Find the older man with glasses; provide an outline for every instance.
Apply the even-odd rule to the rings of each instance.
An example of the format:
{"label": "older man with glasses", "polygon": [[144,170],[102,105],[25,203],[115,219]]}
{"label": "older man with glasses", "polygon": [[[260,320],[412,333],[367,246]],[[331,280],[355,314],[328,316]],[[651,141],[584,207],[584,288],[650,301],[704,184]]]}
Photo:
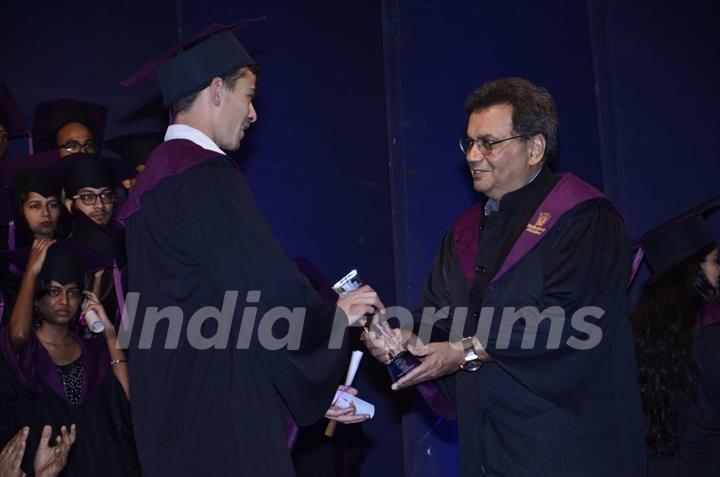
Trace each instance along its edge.
{"label": "older man with glasses", "polygon": [[[408,347],[423,362],[392,385],[394,390],[441,377],[455,404],[459,425],[460,473],[464,476],[644,476],[644,421],[637,382],[633,341],[627,315],[626,289],[630,262],[630,248],[621,216],[601,193],[571,174],[555,175],[547,166],[557,153],[555,102],[546,89],[519,78],[506,78],[484,84],[466,100],[467,128],[459,143],[476,191],[484,195],[480,202],[457,218],[445,236],[423,291],[423,310],[436,310],[417,318],[416,341]],[[367,333],[362,337],[375,357],[389,363],[388,348],[382,339]]]}

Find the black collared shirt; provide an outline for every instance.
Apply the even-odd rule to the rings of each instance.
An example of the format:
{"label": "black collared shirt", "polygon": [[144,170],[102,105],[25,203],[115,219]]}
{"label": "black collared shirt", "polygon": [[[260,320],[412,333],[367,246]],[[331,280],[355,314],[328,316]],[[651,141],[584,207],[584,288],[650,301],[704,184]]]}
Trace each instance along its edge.
{"label": "black collared shirt", "polygon": [[[518,190],[508,193],[501,199],[499,210],[486,216],[484,223],[481,227],[479,251],[476,260],[475,273],[473,285],[470,291],[470,305],[482,303],[486,287],[500,268],[511,249],[525,228],[542,201],[559,181],[559,177],[554,174],[545,166],[533,181]],[[475,320],[469,320],[469,324]]]}

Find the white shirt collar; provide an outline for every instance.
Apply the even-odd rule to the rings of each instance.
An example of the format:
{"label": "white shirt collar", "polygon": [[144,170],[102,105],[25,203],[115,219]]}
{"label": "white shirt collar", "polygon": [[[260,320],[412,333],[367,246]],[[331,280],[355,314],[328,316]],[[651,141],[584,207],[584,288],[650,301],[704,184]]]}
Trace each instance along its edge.
{"label": "white shirt collar", "polygon": [[219,147],[216,143],[200,130],[184,124],[173,124],[168,127],[164,139],[166,141],[177,139],[186,139],[207,150],[213,151],[221,154],[226,155]]}

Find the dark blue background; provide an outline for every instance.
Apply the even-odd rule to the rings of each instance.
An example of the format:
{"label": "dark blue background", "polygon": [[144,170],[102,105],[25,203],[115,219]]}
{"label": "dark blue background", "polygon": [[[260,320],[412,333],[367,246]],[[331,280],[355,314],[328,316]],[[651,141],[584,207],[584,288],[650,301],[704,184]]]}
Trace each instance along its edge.
{"label": "dark blue background", "polygon": [[[154,84],[122,90],[116,83],[150,58],[215,20],[225,24],[240,18],[263,16],[268,18],[237,33],[262,67],[256,107],[260,116],[237,155],[261,205],[289,256],[305,255],[332,279],[356,267],[381,293],[386,304],[417,305],[423,281],[441,237],[453,218],[476,201],[456,141],[466,127],[462,100],[482,82],[504,76],[522,76],[547,87],[556,99],[560,119],[558,171],[571,171],[605,191],[625,214],[629,233],[633,237],[717,192],[720,96],[717,92],[720,6],[711,0],[690,0],[685,2],[598,0],[510,0],[502,2],[459,0],[357,0],[348,2],[272,0],[236,2],[225,0],[208,5],[187,1],[116,1],[109,5],[85,0],[76,2],[0,2],[0,79],[7,83],[29,121],[36,103],[62,96],[106,104],[110,109],[108,136],[147,129],[162,130],[165,120]],[[362,475],[453,475],[455,451],[453,425],[442,424],[427,433],[434,420],[422,412],[400,412],[413,405],[411,393],[391,397],[383,368],[367,358],[358,380],[364,396],[378,405],[377,417],[362,426],[372,445]],[[16,139],[12,151],[20,154],[26,143]]]}

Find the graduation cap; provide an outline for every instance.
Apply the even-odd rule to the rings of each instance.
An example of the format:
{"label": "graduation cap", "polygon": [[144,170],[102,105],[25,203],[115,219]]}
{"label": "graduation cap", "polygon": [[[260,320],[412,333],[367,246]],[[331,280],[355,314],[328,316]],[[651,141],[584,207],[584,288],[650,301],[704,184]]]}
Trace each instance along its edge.
{"label": "graduation cap", "polygon": [[[107,267],[112,264],[112,258],[93,249],[75,238],[67,238],[54,243],[48,249],[46,258],[39,276],[50,280],[54,280],[63,285],[73,282],[84,283],[85,275]],[[0,252],[0,256],[19,268],[24,270],[28,263],[30,247],[16,250]]]}
{"label": "graduation cap", "polygon": [[113,188],[118,187],[121,179],[131,173],[129,169],[122,161],[102,156],[91,155],[82,153],[78,153],[69,155],[53,164],[50,168],[52,170],[51,175],[60,175],[66,194],[71,195],[83,187],[101,188],[106,187]]}
{"label": "graduation cap", "polygon": [[205,28],[189,40],[167,50],[157,57],[147,63],[131,76],[120,82],[120,86],[129,87],[139,83],[156,80],[159,82],[165,107],[170,106],[176,101],[207,87],[214,77],[223,77],[242,67],[256,64],[232,32],[232,31],[264,18],[249,20],[241,20],[228,25],[215,23]]}
{"label": "graduation cap", "polygon": [[105,141],[104,147],[118,155],[127,166],[135,172],[132,176],[122,178],[135,177],[137,174],[137,167],[146,163],[150,153],[165,139],[161,133],[153,132],[140,132],[116,137]]}
{"label": "graduation cap", "polygon": [[14,98],[5,84],[6,83],[0,82],[0,124],[6,127],[9,139],[25,135],[29,135],[30,130]]}
{"label": "graduation cap", "polygon": [[107,107],[97,104],[70,99],[59,99],[42,103],[36,106],[33,124],[33,144],[35,152],[43,152],[55,148],[55,135],[58,130],[65,125],[74,122],[83,124],[92,132],[96,142],[101,143],[104,135],[108,112]]}
{"label": "graduation cap", "polygon": [[[13,158],[0,161],[0,185],[12,187],[14,183],[16,175],[22,171],[27,169],[40,170],[44,170],[50,167],[61,159],[56,151],[48,151],[43,153]],[[58,179],[51,176],[47,176],[52,179]]]}
{"label": "graduation cap", "polygon": [[715,243],[716,239],[704,219],[709,214],[720,208],[720,195],[705,201],[680,215],[655,228],[633,242],[634,245],[639,245],[633,264],[633,268],[631,272],[631,281],[635,276],[644,256],[654,273],[667,269],[680,262],[710,244]]}
{"label": "graduation cap", "polygon": [[46,198],[54,196],[60,199],[62,188],[60,184],[50,179],[40,171],[33,169],[25,169],[18,172],[14,178],[13,191],[13,206],[16,211],[20,209],[22,196],[26,196],[31,192],[35,192]]}

